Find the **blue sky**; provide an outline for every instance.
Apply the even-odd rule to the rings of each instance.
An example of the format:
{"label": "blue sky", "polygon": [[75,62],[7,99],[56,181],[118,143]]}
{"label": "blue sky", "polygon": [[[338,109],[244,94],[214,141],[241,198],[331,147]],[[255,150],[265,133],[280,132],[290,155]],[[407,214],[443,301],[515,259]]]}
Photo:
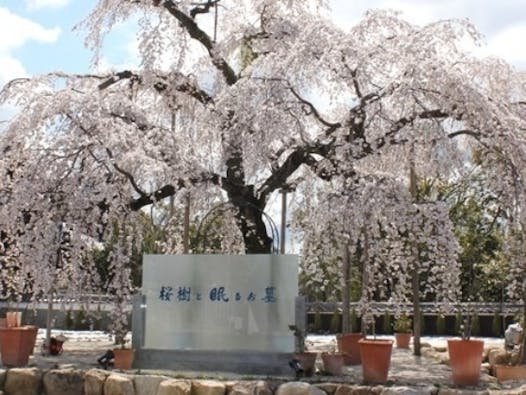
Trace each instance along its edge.
{"label": "blue sky", "polygon": [[[81,32],[72,32],[74,25],[81,21],[96,4],[97,0],[0,0],[0,86],[12,78],[60,70],[68,72],[80,73],[88,71],[92,54],[84,47]],[[369,7],[401,9],[405,18],[414,23],[421,24],[435,20],[454,17],[461,18],[466,17],[471,19],[487,39],[488,45],[483,51],[488,54],[494,54],[504,58],[521,70],[526,70],[526,46],[524,42],[526,35],[526,0],[328,0],[333,10],[332,16],[335,22],[344,28],[352,26]],[[119,26],[105,45],[104,64],[117,67],[133,63],[135,42],[133,28],[125,24]]]}
{"label": "blue sky", "polygon": [[0,0],[0,22],[4,18],[15,26],[9,26],[9,31],[2,31],[7,27],[5,23],[0,23],[0,31],[3,36],[0,40],[0,57],[9,57],[19,62],[29,74],[42,73],[56,69],[63,69],[69,71],[81,71],[88,65],[91,57],[90,52],[83,47],[83,40],[79,34],[72,33],[72,27],[86,15],[95,2],[91,0],[77,0],[75,5],[57,1],[55,7],[46,6],[40,7],[31,6],[29,1],[13,0]]}

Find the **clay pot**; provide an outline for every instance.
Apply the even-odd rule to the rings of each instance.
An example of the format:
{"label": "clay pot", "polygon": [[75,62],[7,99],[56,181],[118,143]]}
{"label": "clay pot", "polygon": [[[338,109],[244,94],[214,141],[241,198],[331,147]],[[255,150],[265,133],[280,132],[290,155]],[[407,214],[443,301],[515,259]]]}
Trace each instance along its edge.
{"label": "clay pot", "polygon": [[49,354],[52,355],[58,355],[62,354],[63,350],[63,344],[66,340],[67,339],[63,336],[58,335],[60,336],[50,338],[49,350]]}
{"label": "clay pot", "polygon": [[362,333],[346,333],[337,335],[338,351],[342,353],[344,358],[344,365],[357,365],[361,363],[360,350],[358,343],[358,341],[364,337]]}
{"label": "clay pot", "polygon": [[130,370],[132,367],[134,359],[134,349],[125,349],[119,348],[113,350],[114,356],[114,363],[113,365],[115,369]]}
{"label": "clay pot", "polygon": [[304,372],[305,376],[310,376],[314,375],[315,371],[315,364],[317,356],[317,353],[313,352],[304,352],[302,353],[295,353],[293,357],[298,360]]}
{"label": "clay pot", "polygon": [[343,354],[339,353],[322,353],[321,355],[324,367],[324,371],[329,374],[337,376],[343,374],[343,370],[344,362]]}
{"label": "clay pot", "polygon": [[3,328],[0,327],[0,344],[2,365],[18,367],[27,365],[30,354],[32,354],[35,344],[38,328],[34,326],[19,326],[21,327]]}
{"label": "clay pot", "polygon": [[494,365],[494,374],[497,378],[499,382],[502,382],[510,380],[526,380],[526,365]]}
{"label": "clay pot", "polygon": [[395,333],[395,335],[396,347],[399,348],[408,349],[412,335],[412,333],[402,333],[398,332],[400,333]]}
{"label": "clay pot", "polygon": [[[7,327],[7,322],[6,318],[0,318],[0,328],[4,328]],[[1,352],[1,345],[0,347],[0,354]]]}
{"label": "clay pot", "polygon": [[392,340],[374,339],[361,339],[359,342],[362,365],[363,380],[367,383],[385,383],[387,380],[391,357],[393,342]]}
{"label": "clay pot", "polygon": [[484,342],[479,340],[448,339],[448,349],[450,364],[452,371],[452,377],[454,385],[463,386],[475,385],[479,382],[481,367]]}

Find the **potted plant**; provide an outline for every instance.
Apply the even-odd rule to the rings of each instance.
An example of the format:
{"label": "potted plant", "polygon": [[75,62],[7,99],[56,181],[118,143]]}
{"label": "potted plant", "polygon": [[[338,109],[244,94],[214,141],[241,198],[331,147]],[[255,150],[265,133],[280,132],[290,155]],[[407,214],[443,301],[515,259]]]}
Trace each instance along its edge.
{"label": "potted plant", "polygon": [[118,321],[113,321],[112,326],[112,331],[114,335],[115,344],[119,346],[119,347],[114,348],[113,353],[114,360],[113,365],[115,369],[130,370],[132,367],[134,359],[134,350],[126,347],[127,339],[126,337],[128,332],[127,325],[127,319],[126,315],[122,315]]}
{"label": "potted plant", "polygon": [[313,376],[316,370],[315,365],[317,357],[317,352],[302,351],[304,352],[294,352],[294,360],[298,362],[303,374],[307,377]]}
{"label": "potted plant", "polygon": [[351,328],[349,332],[340,333],[336,337],[337,341],[338,349],[343,355],[345,365],[359,365],[361,361],[359,344],[359,340],[365,338],[361,332],[354,332]]}
{"label": "potted plant", "polygon": [[366,338],[359,340],[359,344],[362,364],[362,370],[363,378],[366,383],[376,383],[381,384],[387,381],[392,352],[393,341],[388,339]]}
{"label": "potted plant", "polygon": [[409,344],[411,339],[412,333],[412,320],[408,317],[406,313],[402,313],[399,317],[396,318],[393,328],[395,333],[395,337],[396,343],[397,348],[402,348],[406,349],[409,348]]}
{"label": "potted plant", "polygon": [[116,296],[114,308],[110,315],[111,320],[110,331],[114,337],[114,341],[116,346],[113,351],[113,366],[117,369],[128,370],[132,368],[134,357],[134,350],[126,347],[127,341],[128,329],[129,301],[128,295],[123,289],[123,292]]}
{"label": "potted plant", "polygon": [[509,269],[507,277],[508,283],[508,295],[510,299],[522,304],[522,312],[519,313],[519,322],[522,329],[522,335],[519,334],[520,330],[517,328],[516,339],[508,346],[513,350],[509,354],[508,363],[494,366],[494,372],[499,381],[514,380],[526,378],[526,266],[524,263],[524,226],[522,222],[515,224],[515,228],[509,233],[504,256],[509,263]]}
{"label": "potted plant", "polygon": [[360,350],[358,341],[364,337],[361,331],[355,332],[358,327],[358,321],[356,309],[350,309],[351,281],[351,256],[348,245],[345,245],[343,253],[342,266],[342,275],[343,279],[342,294],[342,316],[343,320],[342,325],[342,333],[336,336],[338,349],[343,355],[345,365],[356,365],[361,363]]}
{"label": "potted plant", "polygon": [[337,376],[343,374],[344,358],[343,354],[340,352],[336,352],[333,350],[329,352],[325,352],[321,353],[321,356],[323,364],[323,369],[326,374]]}
{"label": "potted plant", "polygon": [[362,375],[365,383],[372,383],[381,384],[387,381],[392,352],[393,341],[388,339],[377,339],[375,335],[374,317],[365,311],[362,315],[363,325],[365,330],[370,326],[372,326],[373,337],[364,337],[358,341],[360,351],[362,368]]}
{"label": "potted plant", "polygon": [[123,338],[123,340],[119,340],[120,342],[120,348],[114,348],[113,352],[114,358],[114,362],[113,364],[115,369],[129,370],[132,368],[134,359],[134,350],[130,348],[125,348],[126,342]]}
{"label": "potted plant", "polygon": [[14,314],[15,319],[10,323],[12,326],[0,327],[0,344],[2,364],[6,366],[11,366],[18,367],[28,365],[29,357],[33,352],[36,340],[38,330],[37,326],[27,325],[22,326],[20,322],[21,317],[21,313],[8,313],[9,315]]}
{"label": "potted plant", "polygon": [[317,352],[312,352],[306,351],[305,346],[305,331],[301,330],[295,325],[289,325],[289,329],[293,331],[296,340],[295,343],[295,352],[293,356],[293,360],[291,362],[291,367],[296,370],[296,375],[299,376],[304,375],[308,377],[314,375],[315,371],[315,364],[317,357]]}
{"label": "potted plant", "polygon": [[110,254],[113,273],[108,289],[114,296],[114,305],[110,315],[111,321],[110,330],[114,337],[115,343],[118,347],[113,350],[114,362],[114,368],[119,369],[128,370],[132,368],[134,357],[134,350],[126,347],[127,340],[127,336],[129,329],[129,320],[131,300],[134,289],[131,279],[130,257],[133,252],[133,248],[134,238],[127,236],[134,230],[121,223],[119,227],[115,226],[114,231],[117,239]]}
{"label": "potted plant", "polygon": [[463,386],[475,385],[479,382],[483,353],[484,342],[480,340],[471,339],[471,330],[472,318],[471,314],[467,314],[461,327],[462,339],[448,339],[448,351],[451,369],[452,369],[452,377],[454,385]]}

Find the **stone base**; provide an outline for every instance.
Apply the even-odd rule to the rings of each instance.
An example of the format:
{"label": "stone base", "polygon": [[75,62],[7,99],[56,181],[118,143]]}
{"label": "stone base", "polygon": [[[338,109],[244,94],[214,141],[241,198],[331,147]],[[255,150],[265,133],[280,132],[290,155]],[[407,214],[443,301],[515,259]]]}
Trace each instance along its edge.
{"label": "stone base", "polygon": [[289,366],[289,362],[293,359],[292,353],[283,353],[252,351],[233,351],[173,350],[140,349],[136,350],[133,368],[140,369],[151,369],[164,370],[230,372],[242,374],[270,375],[289,376],[294,375],[293,369]]}
{"label": "stone base", "polygon": [[526,365],[494,365],[494,373],[497,378],[499,382],[514,380],[522,380],[526,379]]}

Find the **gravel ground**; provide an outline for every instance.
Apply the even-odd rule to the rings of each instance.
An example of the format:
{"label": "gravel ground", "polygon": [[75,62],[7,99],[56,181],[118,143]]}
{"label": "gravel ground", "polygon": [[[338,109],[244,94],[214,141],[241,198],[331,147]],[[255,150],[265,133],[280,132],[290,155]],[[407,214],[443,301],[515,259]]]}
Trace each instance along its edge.
{"label": "gravel ground", "polygon": [[[97,358],[114,347],[111,337],[103,332],[81,332],[53,331],[53,336],[64,334],[68,339],[63,346],[63,354],[56,356],[43,356],[41,352],[42,343],[45,336],[45,331],[40,329],[34,354],[31,358],[29,364],[44,369],[70,366],[82,369],[98,367]],[[395,385],[426,386],[451,386],[451,371],[447,365],[439,362],[438,359],[424,356],[415,358],[411,350],[393,348],[388,384]],[[350,366],[345,368],[344,375],[340,377],[322,376],[318,375],[308,380],[316,381],[361,383],[361,366]],[[318,352],[334,350],[336,346],[335,336],[307,336],[306,345],[309,350]],[[444,352],[447,348],[447,339],[443,337],[423,337],[421,343],[430,345]],[[500,388],[494,377],[488,375],[483,368],[480,385],[481,388]],[[486,348],[497,347],[503,347],[503,339],[484,338]],[[321,358],[318,357],[317,365],[321,368]],[[203,375],[215,376],[213,372],[207,372]],[[230,377],[222,372],[220,377]],[[189,372],[175,372],[180,375]],[[232,379],[240,377],[232,374]]]}
{"label": "gravel ground", "polygon": [[[424,349],[430,346],[437,350],[442,352],[443,359],[447,359],[447,337],[423,337],[421,340],[423,356],[417,357],[412,354],[412,348],[408,349],[399,349],[395,347],[393,349],[388,379],[388,384],[419,386],[428,386],[433,385],[448,386],[452,386],[450,367],[435,358],[426,357]],[[336,349],[336,339],[332,336],[309,336],[306,340],[306,345],[307,349],[315,351],[330,351]],[[356,366],[348,366],[342,379],[344,381],[360,382],[362,378],[361,373],[361,365]],[[489,388],[490,387],[499,388],[496,379],[488,374],[487,369],[483,368],[479,387]],[[504,345],[504,340],[499,338],[479,338],[485,341],[485,348],[502,348]],[[385,339],[394,339],[394,336],[378,336],[378,338]],[[319,357],[317,363],[321,369],[321,362]],[[335,377],[330,379],[334,381]]]}
{"label": "gravel ground", "polygon": [[36,343],[33,355],[30,358],[29,365],[38,367],[45,370],[46,369],[65,366],[73,366],[82,369],[87,369],[99,366],[97,362],[98,357],[104,354],[107,350],[115,348],[113,340],[108,334],[98,331],[68,331],[52,330],[52,336],[64,335],[67,339],[63,346],[63,350],[62,354],[54,356],[44,356],[42,353],[42,346],[45,339],[46,333],[45,329],[39,329]]}

